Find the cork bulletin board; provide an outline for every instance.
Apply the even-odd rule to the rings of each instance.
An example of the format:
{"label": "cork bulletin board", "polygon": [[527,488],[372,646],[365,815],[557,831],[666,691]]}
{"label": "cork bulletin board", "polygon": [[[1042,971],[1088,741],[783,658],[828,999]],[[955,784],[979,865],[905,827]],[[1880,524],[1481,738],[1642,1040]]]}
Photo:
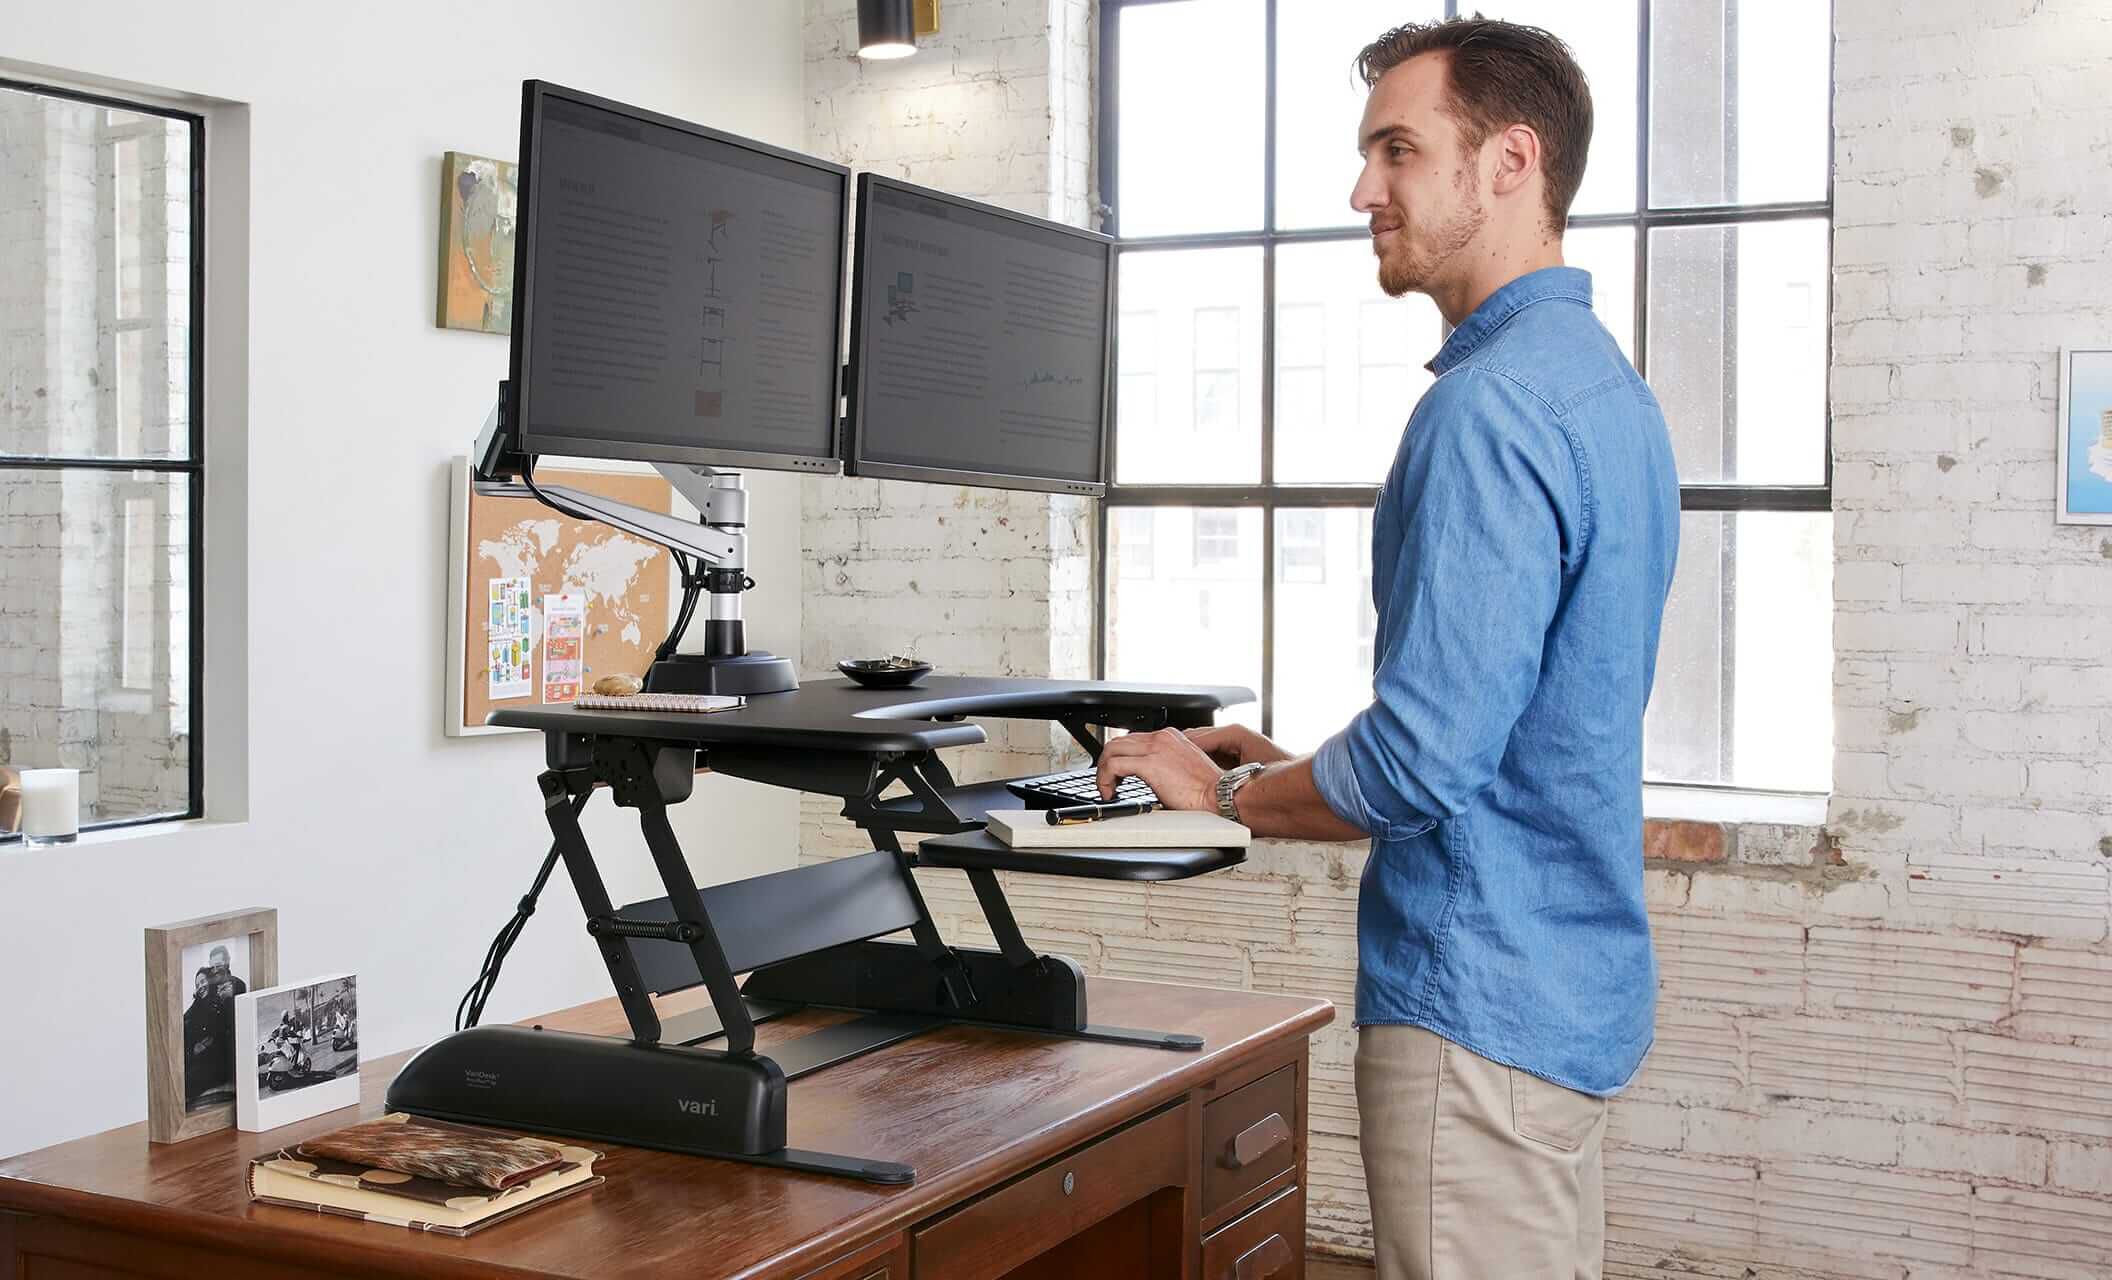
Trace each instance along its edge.
{"label": "cork bulletin board", "polygon": [[[471,485],[469,459],[460,456],[452,463],[449,622],[444,730],[450,737],[522,732],[483,724],[493,709],[563,703],[604,674],[644,674],[670,624],[674,577],[670,552],[605,525],[564,516],[530,497],[480,493]],[[672,485],[655,473],[539,469],[538,482],[561,484],[659,512],[672,511]]]}

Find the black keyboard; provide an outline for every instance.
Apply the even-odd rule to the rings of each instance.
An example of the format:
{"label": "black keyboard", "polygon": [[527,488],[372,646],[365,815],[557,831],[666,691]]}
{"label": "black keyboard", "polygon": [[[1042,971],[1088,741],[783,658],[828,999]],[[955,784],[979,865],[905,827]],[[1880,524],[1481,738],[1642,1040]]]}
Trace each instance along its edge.
{"label": "black keyboard", "polygon": [[[1091,767],[1011,781],[1006,784],[1009,790],[1026,801],[1030,808],[1050,808],[1104,802],[1097,785],[1097,770]],[[1147,800],[1156,803],[1158,798],[1146,782],[1136,776],[1119,779],[1115,801]]]}

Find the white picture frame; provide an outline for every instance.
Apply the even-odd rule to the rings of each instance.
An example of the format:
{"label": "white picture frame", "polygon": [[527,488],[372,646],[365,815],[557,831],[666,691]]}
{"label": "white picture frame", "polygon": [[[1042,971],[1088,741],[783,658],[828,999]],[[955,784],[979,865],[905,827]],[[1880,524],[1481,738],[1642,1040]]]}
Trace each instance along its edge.
{"label": "white picture frame", "polygon": [[2057,523],[2081,525],[2112,525],[2112,346],[2061,348],[2056,446]]}
{"label": "white picture frame", "polygon": [[242,1131],[261,1132],[360,1103],[356,975],[339,972],[253,991],[235,997],[236,1083],[236,1124]]}

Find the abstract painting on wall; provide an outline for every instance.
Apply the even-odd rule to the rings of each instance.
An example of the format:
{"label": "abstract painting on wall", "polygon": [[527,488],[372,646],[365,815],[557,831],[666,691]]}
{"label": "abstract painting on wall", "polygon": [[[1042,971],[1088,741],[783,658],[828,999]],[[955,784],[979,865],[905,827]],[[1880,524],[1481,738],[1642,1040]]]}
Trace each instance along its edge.
{"label": "abstract painting on wall", "polygon": [[517,219],[517,166],[511,163],[450,151],[444,157],[441,191],[440,251],[436,323],[442,327],[511,334],[514,242]]}

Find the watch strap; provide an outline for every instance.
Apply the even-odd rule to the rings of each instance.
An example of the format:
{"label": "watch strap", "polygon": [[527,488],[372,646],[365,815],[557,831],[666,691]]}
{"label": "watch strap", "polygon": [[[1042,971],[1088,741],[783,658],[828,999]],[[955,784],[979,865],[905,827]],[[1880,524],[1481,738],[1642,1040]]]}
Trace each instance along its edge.
{"label": "watch strap", "polygon": [[1217,810],[1220,816],[1234,822],[1241,822],[1236,803],[1236,793],[1256,775],[1266,767],[1263,762],[1248,762],[1221,774],[1216,787]]}

